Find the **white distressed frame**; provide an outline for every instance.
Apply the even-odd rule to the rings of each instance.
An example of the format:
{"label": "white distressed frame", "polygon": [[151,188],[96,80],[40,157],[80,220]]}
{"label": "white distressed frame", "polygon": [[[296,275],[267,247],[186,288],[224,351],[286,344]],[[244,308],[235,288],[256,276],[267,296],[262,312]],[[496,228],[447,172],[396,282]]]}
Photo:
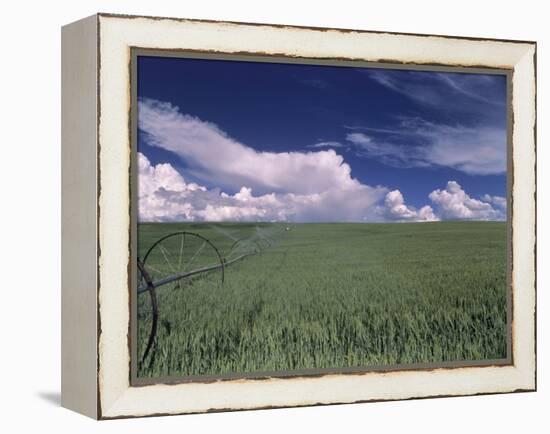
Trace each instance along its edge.
{"label": "white distressed frame", "polygon": [[[99,145],[98,248],[98,303],[100,326],[98,341],[97,418],[204,412],[226,409],[244,409],[416,398],[534,390],[536,386],[535,311],[536,300],[535,279],[535,112],[535,43],[523,42],[303,28],[278,26],[103,15],[98,15],[99,109],[98,141]],[[129,133],[130,69],[130,47],[235,53],[274,54],[295,57],[432,64],[513,69],[513,168],[512,205],[513,251],[512,278],[513,294],[512,307],[513,365],[385,372],[375,372],[261,380],[239,379],[202,383],[194,382],[171,385],[160,384],[130,387],[128,335],[130,315],[128,281],[130,217],[129,198],[130,137]]]}

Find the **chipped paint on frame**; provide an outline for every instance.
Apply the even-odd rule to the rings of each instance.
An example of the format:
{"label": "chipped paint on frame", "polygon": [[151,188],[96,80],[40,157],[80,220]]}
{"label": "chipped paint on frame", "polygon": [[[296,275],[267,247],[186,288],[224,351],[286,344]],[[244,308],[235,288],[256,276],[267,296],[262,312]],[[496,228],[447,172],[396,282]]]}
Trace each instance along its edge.
{"label": "chipped paint on frame", "polygon": [[[100,418],[111,418],[316,405],[497,393],[534,390],[536,386],[534,326],[523,324],[530,315],[524,312],[519,325],[510,318],[512,327],[523,327],[533,331],[533,336],[521,337],[522,348],[520,369],[514,365],[501,366],[416,368],[393,371],[367,371],[339,373],[293,374],[285,379],[271,374],[260,378],[214,379],[187,383],[132,386],[130,373],[131,335],[129,324],[131,305],[128,288],[131,283],[131,259],[132,239],[128,231],[131,219],[130,200],[131,189],[127,179],[131,176],[131,138],[127,136],[131,118],[130,101],[131,47],[151,48],[161,50],[203,53],[207,52],[246,56],[282,57],[301,63],[308,59],[319,62],[334,61],[366,61],[386,64],[413,65],[431,70],[452,66],[468,67],[472,73],[474,68],[514,70],[514,82],[520,65],[523,78],[531,82],[533,99],[535,94],[534,66],[527,63],[530,57],[535,61],[535,44],[529,42],[438,36],[270,25],[120,16],[100,14],[97,19],[101,34],[98,40],[98,92],[101,105],[98,109],[98,252],[99,256],[98,285],[98,403]],[[420,53],[386,56],[363,52],[342,56],[338,48],[316,51],[298,42],[306,34],[324,40],[353,36],[367,40],[374,38],[377,43],[409,37],[433,56]],[[286,50],[247,43],[244,39],[210,38],[217,32],[239,34],[245,29],[262,33],[265,40],[272,31],[286,41]],[[528,91],[509,103],[513,114],[517,108],[515,102],[520,101],[533,113],[523,113],[527,125],[532,121],[532,161],[534,157],[535,107]],[[488,384],[475,387],[445,387],[445,382],[468,378],[480,374]],[[453,54],[460,58],[454,62],[425,45],[441,46],[459,44]],[[486,48],[492,47],[500,54],[486,61],[489,50],[484,53],[474,52],[465,57],[463,44]],[[532,288],[521,302],[534,307],[534,278],[529,267],[526,288]],[[173,38],[177,33],[197,36],[187,48],[180,41],[190,38]],[[346,387],[346,393],[325,395],[322,390],[333,387]],[[528,188],[534,191],[535,185],[528,160],[522,167],[533,182]],[[426,375],[440,377],[441,385],[426,385]],[[154,39],[146,29],[152,28],[171,34],[172,40],[163,33]],[[524,232],[528,233],[535,216],[529,214]],[[126,197],[126,211],[113,199]],[[389,393],[376,389],[382,383],[391,389]],[[165,400],[170,396],[175,404],[165,406]],[[228,46],[220,47],[217,39],[223,39]],[[515,376],[512,381],[504,381],[513,371]],[[528,126],[521,131],[523,139],[529,130]],[[508,159],[510,164],[518,158],[515,154]],[[514,344],[520,336],[513,333]],[[519,296],[514,292],[511,303]],[[528,200],[521,194],[522,204]],[[349,41],[340,41],[347,47]],[[518,276],[512,276],[512,285]],[[410,385],[416,381],[416,389]]]}
{"label": "chipped paint on frame", "polygon": [[310,377],[318,377],[331,374],[348,375],[358,375],[368,372],[386,372],[417,370],[432,370],[440,368],[453,369],[475,367],[512,365],[512,288],[511,277],[512,265],[511,220],[512,206],[508,207],[510,214],[507,225],[507,356],[501,359],[472,361],[467,360],[441,363],[426,363],[345,368],[305,369],[290,371],[276,371],[176,377],[137,378],[137,347],[131,343],[137,341],[137,323],[131,319],[137,317],[137,302],[131,289],[136,287],[135,277],[137,273],[136,261],[137,255],[137,146],[137,56],[147,56],[242,61],[254,61],[258,62],[338,66],[343,67],[364,67],[384,69],[401,69],[431,71],[446,71],[466,73],[501,74],[507,77],[507,104],[508,108],[507,149],[508,172],[507,191],[507,202],[512,203],[512,140],[513,122],[511,106],[512,100],[512,70],[508,69],[430,65],[371,62],[352,60],[323,60],[307,58],[285,58],[278,55],[230,54],[217,52],[156,49],[146,49],[130,46],[128,87],[130,95],[128,100],[129,122],[128,128],[129,140],[129,157],[131,164],[129,180],[130,198],[130,229],[129,282],[130,316],[128,345],[130,353],[130,383],[133,388],[154,384],[164,384],[171,385],[190,382],[201,383],[211,383],[217,381],[233,381],[243,379],[259,381],[272,378],[287,379]]}

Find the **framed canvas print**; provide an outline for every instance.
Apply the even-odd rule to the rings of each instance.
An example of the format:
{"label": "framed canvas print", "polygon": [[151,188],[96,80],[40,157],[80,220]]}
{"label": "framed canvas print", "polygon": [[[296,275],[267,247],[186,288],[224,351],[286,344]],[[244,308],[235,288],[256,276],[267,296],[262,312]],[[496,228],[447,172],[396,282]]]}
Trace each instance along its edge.
{"label": "framed canvas print", "polygon": [[535,121],[536,44],[528,42],[99,14],[65,26],[62,33],[63,77],[62,404],[96,419],[529,391],[536,390],[535,293]]}

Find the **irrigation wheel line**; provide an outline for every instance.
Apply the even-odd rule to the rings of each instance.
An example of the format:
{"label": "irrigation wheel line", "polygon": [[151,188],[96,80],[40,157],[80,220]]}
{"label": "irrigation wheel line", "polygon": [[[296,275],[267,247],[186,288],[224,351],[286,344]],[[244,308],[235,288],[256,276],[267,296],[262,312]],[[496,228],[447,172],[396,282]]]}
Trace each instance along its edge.
{"label": "irrigation wheel line", "polygon": [[152,309],[152,323],[147,345],[141,360],[142,364],[145,361],[152,346],[156,335],[158,320],[159,313],[158,312],[158,306],[156,294],[155,287],[142,262],[138,258],[137,265],[143,279],[146,283],[148,289],[146,289],[150,296],[151,303]]}
{"label": "irrigation wheel line", "polygon": [[[223,265],[224,261],[218,249],[212,242],[202,235],[192,232],[183,231],[169,234],[157,240],[148,250],[144,256],[143,263],[147,267],[147,261],[156,250],[160,250],[165,260],[170,264],[169,255],[166,254],[171,252],[165,248],[163,253],[163,244],[167,244],[167,241],[177,238],[180,238],[181,242],[179,252],[178,265],[174,264],[169,266],[173,271],[182,267],[188,268],[189,266],[202,250],[207,246],[215,252],[215,255],[220,264]],[[193,255],[187,264],[183,261],[183,249],[188,242],[189,239],[202,241],[201,246]],[[223,284],[224,278],[224,267],[222,266],[221,269],[221,279]]]}
{"label": "irrigation wheel line", "polygon": [[[275,242],[263,234],[258,233],[259,239],[249,240],[237,240],[232,244],[228,253],[229,257],[243,243],[251,243],[255,248],[251,251],[245,252],[229,260],[223,257],[215,245],[205,237],[196,233],[184,231],[172,233],[157,240],[147,251],[142,261],[138,258],[138,269],[141,276],[137,290],[137,296],[145,291],[149,293],[152,309],[152,323],[146,347],[141,360],[142,365],[147,358],[152,348],[156,338],[159,315],[159,310],[156,289],[162,286],[181,281],[190,277],[207,273],[217,270],[221,271],[221,284],[225,282],[225,268],[250,256],[261,254],[263,250],[271,246]],[[210,249],[210,254],[216,262],[212,263],[212,258],[205,264],[198,263],[194,269],[189,270],[191,264],[195,263],[205,249]],[[184,261],[184,253],[187,249],[188,239],[201,245],[197,248],[192,248],[191,259]],[[155,260],[155,254],[165,265],[153,264],[148,263]],[[152,366],[154,359],[154,353],[148,365]],[[267,245],[262,247],[262,240]]]}
{"label": "irrigation wheel line", "polygon": [[[157,288],[173,283],[178,283],[184,279],[194,276],[218,270],[220,274],[222,286],[225,279],[225,261],[217,248],[210,240],[199,234],[184,231],[172,233],[157,240],[148,250],[141,261],[138,257],[138,269],[141,276],[137,290],[137,295],[148,291],[152,310],[152,321],[146,348],[141,359],[143,364],[150,353],[156,338],[159,315],[159,309],[156,292]],[[152,356],[149,364],[153,363],[154,358]]]}

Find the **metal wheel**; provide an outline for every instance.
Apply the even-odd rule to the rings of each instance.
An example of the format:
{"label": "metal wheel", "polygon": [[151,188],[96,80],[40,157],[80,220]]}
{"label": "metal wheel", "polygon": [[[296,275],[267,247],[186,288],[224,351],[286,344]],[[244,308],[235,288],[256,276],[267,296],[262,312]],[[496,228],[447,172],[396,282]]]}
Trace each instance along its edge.
{"label": "metal wheel", "polygon": [[226,263],[231,262],[234,258],[245,255],[245,256],[261,252],[257,242],[249,239],[240,239],[233,242],[228,251],[225,258]]}
{"label": "metal wheel", "polygon": [[[223,260],[218,250],[208,239],[198,234],[190,232],[176,232],[161,238],[152,245],[143,257],[143,264],[156,287],[167,285],[174,283],[181,288],[187,278],[200,274],[209,268],[214,268],[208,271],[208,275],[214,274],[214,280],[219,279],[223,284],[224,278]],[[183,276],[183,278],[170,281],[175,276]],[[185,275],[196,271],[202,272],[185,276]]]}
{"label": "metal wheel", "polygon": [[[225,263],[217,248],[206,238],[198,234],[189,232],[176,232],[161,238],[154,243],[145,254],[142,260],[138,259],[138,295],[147,292],[149,296],[149,300],[151,319],[151,327],[146,347],[142,357],[142,363],[145,361],[154,343],[156,337],[159,312],[157,291],[167,289],[182,289],[194,279],[209,279],[213,284],[217,285],[224,282]],[[143,314],[147,316],[147,312],[140,312],[145,303],[138,300],[138,315]]]}

